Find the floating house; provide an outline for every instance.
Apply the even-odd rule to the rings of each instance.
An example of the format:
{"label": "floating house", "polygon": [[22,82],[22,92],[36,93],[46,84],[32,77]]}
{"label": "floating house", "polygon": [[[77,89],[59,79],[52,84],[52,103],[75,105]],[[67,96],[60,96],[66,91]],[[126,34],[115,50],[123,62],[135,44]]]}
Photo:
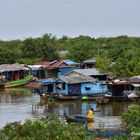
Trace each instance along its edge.
{"label": "floating house", "polygon": [[96,79],[93,78],[89,76],[82,75],[68,76],[68,75],[57,79],[54,83],[53,88],[53,93],[59,94],[70,95],[68,96],[75,95],[94,95],[106,92],[107,91],[106,87],[104,87],[98,84],[96,80]]}
{"label": "floating house", "polygon": [[43,79],[46,78],[46,70],[43,65],[27,65],[30,69],[31,70],[31,74],[35,77],[39,79]]}
{"label": "floating house", "polygon": [[0,65],[0,76],[2,81],[2,77],[5,78],[6,81],[11,81],[20,79],[24,77],[30,73],[29,69],[23,65],[17,63],[13,64],[4,64]]}
{"label": "floating house", "polygon": [[22,65],[17,63],[15,64],[4,64],[0,65],[0,87],[3,88],[13,87],[25,84],[29,82],[32,78],[32,75],[30,75],[30,69],[24,65]]}
{"label": "floating house", "polygon": [[82,66],[82,68],[93,68],[95,65],[96,61],[96,57],[93,57],[89,59],[83,61]]}
{"label": "floating house", "polygon": [[41,79],[40,82],[42,83],[42,87],[41,92],[45,92],[49,93],[53,92],[53,84],[54,80],[52,78],[49,78],[45,79]]}
{"label": "floating house", "polygon": [[127,94],[132,92],[138,95],[139,97],[140,95],[140,76],[136,76],[134,77],[126,78],[116,79],[112,82],[108,84],[108,86],[110,89],[112,93],[112,96],[121,96],[119,97],[123,96],[125,96],[129,95]]}
{"label": "floating house", "polygon": [[73,70],[69,73],[64,76],[81,76],[79,75],[89,76],[96,79],[96,87],[93,88],[95,88],[94,90],[94,94],[95,92],[99,94],[100,93],[107,93],[108,91],[108,85],[106,83],[108,79],[108,75],[106,74],[101,73],[95,68],[91,68],[93,69],[75,69]]}
{"label": "floating house", "polygon": [[39,62],[38,64],[42,65],[43,67],[47,69],[47,76],[53,78],[57,78],[63,76],[71,71],[72,71],[73,68],[74,67],[62,61],[54,61],[52,62]]}
{"label": "floating house", "polygon": [[75,69],[70,72],[67,74],[66,75],[72,76],[77,75],[81,75],[90,76],[98,80],[99,81],[107,81],[108,79],[108,74],[99,73],[101,72],[95,68],[91,68],[93,69]]}

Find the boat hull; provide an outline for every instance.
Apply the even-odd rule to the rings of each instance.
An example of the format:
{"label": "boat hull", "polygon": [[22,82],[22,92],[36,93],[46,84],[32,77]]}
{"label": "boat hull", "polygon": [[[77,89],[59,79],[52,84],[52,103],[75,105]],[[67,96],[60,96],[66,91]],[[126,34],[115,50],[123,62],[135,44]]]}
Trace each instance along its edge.
{"label": "boat hull", "polygon": [[18,86],[26,84],[31,81],[32,77],[32,75],[30,75],[26,77],[25,78],[13,81],[10,81],[5,83],[1,83],[0,85],[4,87],[5,88],[15,87]]}
{"label": "boat hull", "polygon": [[70,123],[72,122],[81,123],[94,122],[94,119],[87,119],[86,117],[79,115],[74,116],[70,116],[65,113],[64,114],[64,115],[66,119],[67,122]]}

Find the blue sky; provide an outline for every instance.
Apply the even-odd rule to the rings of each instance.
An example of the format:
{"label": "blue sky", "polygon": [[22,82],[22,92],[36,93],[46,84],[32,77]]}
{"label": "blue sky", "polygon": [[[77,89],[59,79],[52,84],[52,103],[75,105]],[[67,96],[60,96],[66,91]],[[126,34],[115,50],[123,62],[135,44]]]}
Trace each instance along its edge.
{"label": "blue sky", "polygon": [[19,39],[23,39],[29,37],[37,37],[42,35],[46,33],[51,33],[57,37],[61,37],[66,34],[69,37],[73,37],[81,35],[88,35],[92,37],[109,37],[122,35],[135,36],[140,36],[140,0],[0,0],[0,39],[4,40]]}

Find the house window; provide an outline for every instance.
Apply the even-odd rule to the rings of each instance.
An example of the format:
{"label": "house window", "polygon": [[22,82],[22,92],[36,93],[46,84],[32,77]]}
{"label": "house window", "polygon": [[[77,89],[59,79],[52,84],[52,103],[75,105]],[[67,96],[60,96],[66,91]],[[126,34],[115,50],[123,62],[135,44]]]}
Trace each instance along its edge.
{"label": "house window", "polygon": [[92,88],[88,87],[85,87],[85,90],[90,90]]}
{"label": "house window", "polygon": [[66,86],[64,82],[62,85],[62,88],[64,91]]}
{"label": "house window", "polygon": [[56,85],[56,89],[59,90],[63,89],[62,88],[62,84],[61,83],[57,83]]}

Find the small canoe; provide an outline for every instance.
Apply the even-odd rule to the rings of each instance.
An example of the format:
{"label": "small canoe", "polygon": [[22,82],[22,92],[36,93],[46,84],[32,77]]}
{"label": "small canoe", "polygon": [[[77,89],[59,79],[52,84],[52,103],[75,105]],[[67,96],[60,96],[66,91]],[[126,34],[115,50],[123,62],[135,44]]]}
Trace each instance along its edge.
{"label": "small canoe", "polygon": [[65,117],[67,122],[69,123],[73,122],[80,123],[92,122],[95,120],[93,119],[87,119],[85,116],[79,115],[72,116],[68,115],[64,112],[64,117]]}
{"label": "small canoe", "polygon": [[27,76],[21,79],[13,81],[6,82],[4,83],[0,83],[0,86],[4,86],[2,87],[7,88],[14,87],[26,84],[32,80],[32,75],[28,75],[30,76]]}

